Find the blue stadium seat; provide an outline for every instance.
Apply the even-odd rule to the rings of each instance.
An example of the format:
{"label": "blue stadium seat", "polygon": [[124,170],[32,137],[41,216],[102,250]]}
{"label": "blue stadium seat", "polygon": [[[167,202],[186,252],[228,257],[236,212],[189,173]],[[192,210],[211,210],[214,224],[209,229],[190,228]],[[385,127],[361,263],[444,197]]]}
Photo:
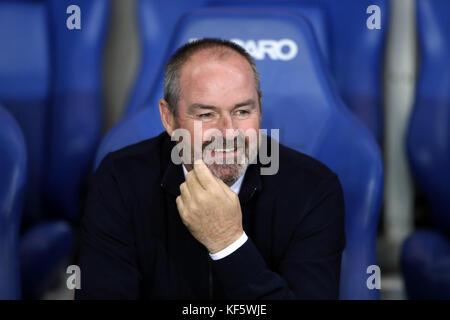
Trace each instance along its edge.
{"label": "blue stadium seat", "polygon": [[[136,5],[136,13],[141,44],[141,60],[139,70],[124,110],[126,116],[130,115],[139,110],[146,107],[150,101],[150,94],[159,74],[167,59],[167,52],[170,38],[179,19],[190,11],[198,8],[210,6],[215,6],[215,2],[210,0],[198,0],[194,1],[174,0],[165,1],[143,0],[137,0]],[[291,6],[289,10],[295,11],[307,17],[314,27],[314,31],[318,40],[321,51],[327,61],[330,61],[329,52],[330,43],[328,27],[324,10],[319,6],[315,5],[313,6]],[[277,7],[271,7],[271,10],[277,11]]]}
{"label": "blue stadium seat", "polygon": [[46,117],[48,109],[50,86],[50,64],[45,7],[42,3],[24,2],[0,2],[0,41],[2,45],[0,52],[0,101],[13,115],[22,129],[26,142],[29,161],[25,207],[24,222],[31,223],[38,220],[42,214],[43,202],[43,168],[46,162],[44,158],[46,154],[45,141]]}
{"label": "blue stadium seat", "polygon": [[[300,11],[312,24],[322,52],[329,59],[333,77],[343,98],[347,105],[370,130],[381,144],[383,138],[382,85],[383,61],[389,14],[389,0],[229,0],[199,0],[187,2],[182,0],[155,1],[151,0],[137,0],[137,14],[142,48],[141,61],[139,72],[125,108],[125,115],[127,116],[144,107],[151,102],[149,94],[154,91],[155,80],[167,56],[167,47],[170,37],[179,18],[191,10],[203,7],[216,7],[220,6],[241,7],[245,6],[266,7],[273,11],[283,7],[290,11]],[[371,15],[367,13],[367,8],[372,5],[380,7],[381,29],[367,29],[366,19]]]}
{"label": "blue stadium seat", "polygon": [[421,299],[446,300],[450,299],[450,242],[449,237],[435,230],[420,230],[415,232],[407,238],[402,247],[401,260],[401,266],[408,298],[416,300]]}
{"label": "blue stadium seat", "polygon": [[[79,217],[80,201],[80,190],[93,162],[95,153],[102,135],[103,126],[102,81],[103,75],[102,71],[103,51],[106,40],[106,29],[109,17],[110,5],[110,0],[48,0],[47,4],[49,19],[51,47],[50,56],[52,60],[51,69],[52,80],[51,87],[50,122],[48,126],[49,133],[48,140],[48,166],[45,171],[48,178],[46,192],[49,208],[53,212],[63,213],[70,221],[77,221]],[[70,30],[65,27],[67,18],[66,7],[74,4],[79,5],[81,12],[81,30]]]}
{"label": "blue stadium seat", "polygon": [[21,237],[19,233],[26,187],[27,159],[27,154],[24,136],[19,126],[11,114],[4,108],[0,106],[0,234],[0,299],[18,299],[22,297],[37,298],[41,295],[55,277],[60,268],[63,261],[68,257],[67,252],[72,250],[74,243],[74,235],[69,225],[62,221],[55,221],[41,222],[30,229]]}
{"label": "blue stadium seat", "polygon": [[[419,69],[419,76],[417,85],[415,103],[411,117],[407,137],[407,150],[411,170],[418,187],[424,194],[431,210],[435,230],[423,231],[412,234],[403,247],[402,260],[403,273],[410,298],[433,298],[450,299],[450,270],[449,266],[450,250],[450,72],[450,63],[448,56],[450,49],[450,22],[447,15],[450,10],[450,2],[445,0],[434,0],[432,1],[417,1],[417,12],[420,56]],[[435,272],[438,268],[440,273]],[[446,265],[447,269],[442,268]]]}
{"label": "blue stadium seat", "polygon": [[[258,0],[213,0],[208,4],[218,6],[251,5],[260,7],[264,5],[271,6],[313,6],[317,6],[326,11],[326,17],[329,30],[330,42],[330,58],[333,77],[346,104],[369,129],[381,144],[383,137],[383,105],[382,82],[385,41],[387,35],[389,15],[389,0]],[[367,11],[368,7],[374,5],[380,8],[381,29],[368,29],[366,22],[370,15]]]}
{"label": "blue stadium seat", "polygon": [[[61,220],[47,221],[46,219],[62,218],[72,222],[78,222],[82,181],[90,170],[102,129],[101,78],[101,63],[105,32],[110,3],[106,0],[49,0],[45,1],[0,1],[0,41],[2,48],[0,52],[0,101],[15,118],[22,130],[26,143],[28,159],[28,176],[21,232],[20,255],[23,294],[25,298],[38,298],[48,286],[59,267],[72,253],[74,245],[74,233],[69,223]],[[81,29],[69,30],[65,22],[73,12],[67,10],[70,5],[78,5],[81,11]]]}
{"label": "blue stadium seat", "polygon": [[433,211],[433,216],[436,226],[450,235],[450,84],[450,63],[448,56],[450,49],[450,40],[448,36],[450,31],[450,22],[447,16],[450,11],[450,2],[443,0],[434,0],[432,1],[418,1],[417,5],[420,58],[419,75],[416,93],[415,105],[411,116],[407,139],[407,150],[412,172],[418,185],[425,194]]}
{"label": "blue stadium seat", "polygon": [[[286,145],[313,156],[326,164],[338,174],[344,189],[346,209],[346,225],[347,245],[343,255],[340,298],[345,299],[376,299],[379,295],[378,290],[369,290],[366,285],[368,266],[375,264],[375,243],[382,193],[382,164],[379,149],[375,140],[369,132],[351,113],[341,100],[333,84],[309,24],[301,15],[287,11],[273,11],[249,9],[234,9],[208,8],[195,11],[184,17],[178,25],[170,46],[169,53],[173,53],[179,46],[194,38],[213,37],[228,39],[245,39],[246,41],[264,39],[286,39],[290,41],[276,42],[276,53],[278,60],[267,59],[255,60],[261,77],[263,96],[263,115],[262,128],[280,128],[280,142]],[[148,138],[155,136],[163,130],[156,102],[162,95],[163,74],[161,71],[147,107],[124,119],[108,133],[102,142],[96,157],[96,167],[107,153]]]}
{"label": "blue stadium seat", "polygon": [[169,0],[165,1],[145,0],[136,0],[135,7],[137,25],[140,39],[141,53],[140,65],[138,71],[135,81],[128,98],[124,111],[126,115],[132,114],[143,107],[152,89],[152,87],[159,73],[164,61],[170,39],[177,23],[181,16],[190,10],[205,6],[208,0],[193,0],[189,1],[181,0]]}
{"label": "blue stadium seat", "polygon": [[27,165],[27,158],[24,138],[19,126],[14,119],[4,108],[0,106],[0,217],[0,300],[7,299],[18,299],[21,295],[20,285],[19,250],[19,232],[23,207]]}
{"label": "blue stadium seat", "polygon": [[70,262],[75,245],[75,233],[72,227],[67,221],[61,220],[52,220],[37,223],[27,230],[21,238],[20,247],[20,267],[22,291],[22,297],[26,299],[41,299],[44,293],[59,279],[61,271],[66,269]]}
{"label": "blue stadium seat", "polygon": [[[0,101],[13,115],[21,127],[25,137],[29,159],[29,174],[24,216],[24,224],[31,225],[44,217],[57,216],[76,221],[79,207],[80,188],[83,180],[92,164],[94,154],[101,136],[102,124],[101,81],[101,59],[106,22],[109,10],[109,0],[85,0],[69,1],[51,0],[46,2],[14,1],[0,2],[0,40],[2,47],[0,54]],[[68,5],[77,4],[81,10],[81,30],[69,30],[65,25],[70,14],[66,12]]]}

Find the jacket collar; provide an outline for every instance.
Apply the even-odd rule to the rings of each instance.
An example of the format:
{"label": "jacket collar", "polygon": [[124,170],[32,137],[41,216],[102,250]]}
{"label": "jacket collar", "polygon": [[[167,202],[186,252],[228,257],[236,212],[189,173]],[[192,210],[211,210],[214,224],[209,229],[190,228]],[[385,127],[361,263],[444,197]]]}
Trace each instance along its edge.
{"label": "jacket collar", "polygon": [[[169,135],[165,133],[165,136],[161,152],[161,161],[162,169],[163,173],[161,183],[161,187],[171,194],[176,197],[180,195],[179,187],[185,180],[181,164],[177,165],[172,162],[171,157],[171,153],[173,149],[176,145],[175,141],[172,141]],[[164,169],[164,164],[167,166]]]}

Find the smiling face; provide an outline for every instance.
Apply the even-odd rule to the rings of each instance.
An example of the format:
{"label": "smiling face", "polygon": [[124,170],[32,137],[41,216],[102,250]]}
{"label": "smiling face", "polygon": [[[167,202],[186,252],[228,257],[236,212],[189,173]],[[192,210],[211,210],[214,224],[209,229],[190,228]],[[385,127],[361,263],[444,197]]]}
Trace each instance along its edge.
{"label": "smiling face", "polygon": [[[214,175],[229,185],[235,182],[244,171],[247,164],[237,163],[240,154],[248,158],[250,149],[257,147],[249,144],[248,137],[244,137],[244,133],[250,129],[258,131],[260,127],[261,117],[260,98],[256,89],[253,71],[247,60],[239,54],[226,48],[219,53],[211,49],[204,49],[193,54],[182,67],[179,82],[181,94],[177,107],[178,111],[176,117],[171,113],[165,100],[160,100],[160,110],[163,123],[170,136],[176,128],[182,128],[190,131],[191,145],[194,145],[194,124],[196,120],[202,123],[201,141],[203,150],[208,149],[208,145],[212,146],[213,137],[209,134],[213,128],[222,134],[224,143],[222,147],[217,145],[209,151],[209,156],[218,159],[224,159],[221,163],[208,161],[206,153],[203,154],[203,158]],[[236,142],[241,138],[245,138],[245,148],[238,148],[241,144]],[[186,164],[186,169],[191,170],[191,165]],[[235,160],[230,165],[230,158]],[[191,155],[194,157],[194,150]]]}

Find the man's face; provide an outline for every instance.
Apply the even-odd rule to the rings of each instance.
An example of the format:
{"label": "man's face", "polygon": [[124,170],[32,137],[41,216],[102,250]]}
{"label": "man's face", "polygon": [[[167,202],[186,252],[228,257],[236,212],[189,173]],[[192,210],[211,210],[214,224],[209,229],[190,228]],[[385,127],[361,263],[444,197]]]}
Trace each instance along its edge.
{"label": "man's face", "polygon": [[[202,125],[201,134],[202,150],[209,149],[209,152],[203,152],[203,158],[214,175],[229,185],[235,182],[243,172],[248,164],[237,161],[243,157],[248,159],[250,149],[258,148],[255,144],[249,145],[249,138],[245,137],[245,146],[237,142],[239,138],[244,138],[244,133],[249,129],[259,132],[261,117],[261,113],[259,97],[255,87],[254,77],[251,67],[245,58],[231,51],[223,56],[219,57],[208,50],[204,50],[196,53],[188,60],[182,68],[180,78],[181,95],[178,105],[178,114],[175,119],[176,127],[189,130],[191,138],[191,146],[194,145],[194,122],[199,121]],[[214,139],[208,132],[212,131],[208,129],[218,129],[223,137],[223,146],[212,148]],[[216,159],[224,159],[220,163],[208,161],[208,155]],[[186,164],[188,171],[193,167]],[[235,160],[230,165],[230,158]],[[192,160],[195,153],[192,149]]]}

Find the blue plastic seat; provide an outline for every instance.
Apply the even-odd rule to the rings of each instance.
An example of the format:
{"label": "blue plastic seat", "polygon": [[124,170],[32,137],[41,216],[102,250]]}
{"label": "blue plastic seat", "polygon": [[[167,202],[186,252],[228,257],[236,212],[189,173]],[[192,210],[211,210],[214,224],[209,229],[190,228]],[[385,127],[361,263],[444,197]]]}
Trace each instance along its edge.
{"label": "blue plastic seat", "polygon": [[141,109],[144,105],[148,98],[157,77],[164,62],[171,37],[177,23],[181,16],[190,10],[205,6],[208,0],[190,0],[192,1],[178,0],[159,1],[151,0],[135,0],[135,12],[141,48],[141,57],[137,75],[126,103],[124,110],[125,115],[129,115]]}
{"label": "blue plastic seat", "polygon": [[[177,23],[182,16],[195,9],[211,6],[217,6],[216,1],[206,0],[187,1],[181,0],[158,1],[150,0],[136,0],[136,14],[141,45],[141,53],[140,66],[138,70],[138,74],[136,78],[124,110],[126,117],[148,105],[153,86],[158,84],[155,81],[168,58],[167,54],[169,42]],[[288,9],[295,11],[307,17],[314,27],[314,31],[317,37],[321,51],[327,61],[329,61],[330,43],[328,26],[324,10],[321,6],[313,5],[307,6],[293,6]],[[232,2],[222,4],[225,5],[232,5]],[[277,10],[277,7],[273,6],[271,10]],[[238,2],[233,3],[242,7]]]}
{"label": "blue plastic seat", "polygon": [[[83,184],[91,168],[97,148],[102,136],[103,124],[103,53],[106,41],[107,28],[111,3],[107,0],[51,0],[46,2],[49,17],[51,58],[51,77],[52,75],[48,132],[48,166],[45,170],[45,174],[48,179],[46,183],[46,194],[47,204],[51,212],[61,214],[69,220],[77,222],[80,215],[80,201]],[[77,4],[81,12],[81,30],[70,30],[65,27],[68,16],[65,9],[73,4]]]}
{"label": "blue plastic seat", "polygon": [[[92,164],[94,154],[101,136],[102,125],[101,80],[101,63],[107,17],[109,10],[109,0],[96,0],[68,1],[51,0],[46,2],[14,1],[0,2],[0,41],[2,45],[0,52],[0,101],[15,117],[25,136],[29,159],[29,174],[24,216],[24,223],[30,225],[45,217],[64,217],[76,222],[79,212],[80,190],[82,183]],[[81,30],[70,30],[65,26],[70,14],[65,11],[71,4],[77,4],[81,11]]]}
{"label": "blue plastic seat", "polygon": [[[267,6],[285,6],[289,8],[296,6],[316,6],[325,11],[330,40],[330,59],[333,78],[345,103],[369,129],[381,145],[383,137],[383,96],[382,83],[385,42],[388,28],[389,12],[389,0],[258,0],[212,0],[208,5],[225,6],[234,6],[251,5],[256,7]],[[372,13],[367,13],[367,9],[371,6],[377,6],[380,10],[380,29],[371,29],[367,27],[366,21]]]}
{"label": "blue plastic seat", "polygon": [[435,230],[418,230],[406,239],[402,247],[401,260],[401,266],[407,294],[409,299],[435,299],[439,300],[443,299],[450,300],[450,241],[449,237]]}
{"label": "blue plastic seat", "polygon": [[4,108],[0,106],[0,300],[7,299],[18,299],[21,295],[20,284],[19,251],[19,232],[22,214],[25,187],[26,181],[27,159],[25,143],[23,135],[17,123],[14,119]]}
{"label": "blue plastic seat", "polygon": [[48,42],[49,40],[45,16],[45,6],[38,2],[0,2],[0,40],[3,44],[0,53],[0,102],[14,117],[20,126],[25,138],[28,157],[28,169],[27,186],[25,206],[24,223],[32,223],[38,220],[42,214],[43,206],[43,168],[46,162],[44,158],[46,154],[45,137],[50,87],[50,62]]}
{"label": "blue plastic seat", "polygon": [[[346,206],[346,227],[347,245],[344,252],[342,264],[340,298],[345,299],[377,299],[379,294],[377,290],[369,290],[366,285],[368,266],[375,264],[375,243],[382,193],[382,164],[379,149],[375,140],[369,132],[351,113],[341,100],[333,84],[325,62],[322,58],[315,38],[308,22],[299,14],[286,11],[277,11],[211,8],[197,10],[184,17],[178,25],[168,53],[173,53],[178,47],[193,38],[216,37],[227,39],[289,39],[291,46],[282,47],[284,54],[293,58],[289,60],[256,60],[261,79],[261,88],[263,92],[263,115],[262,128],[279,128],[281,143],[319,159],[337,173],[343,186]],[[158,99],[162,97],[163,72],[161,72],[147,107],[124,119],[109,132],[102,142],[96,157],[96,167],[107,153],[148,138],[154,137],[163,130],[157,105]],[[292,50],[292,42],[297,48],[295,56]]]}
{"label": "blue plastic seat", "polygon": [[[170,0],[166,1],[138,0],[136,9],[142,49],[141,66],[125,108],[125,116],[130,115],[151,103],[149,96],[154,89],[156,79],[167,58],[167,46],[178,19],[191,10],[204,7],[265,7],[274,12],[281,8],[294,12],[301,12],[312,24],[322,52],[329,62],[333,76],[340,93],[347,105],[369,129],[381,144],[383,138],[382,75],[385,41],[388,28],[389,6],[388,0],[226,0],[198,0],[194,1]],[[380,8],[380,29],[368,29],[366,22],[370,15],[366,11],[372,4]]]}
{"label": "blue plastic seat", "polygon": [[0,224],[0,299],[38,298],[50,284],[60,270],[74,244],[74,235],[70,226],[65,221],[48,221],[37,224],[29,229],[21,236],[19,231],[22,220],[22,213],[25,196],[27,169],[27,154],[25,140],[21,130],[13,116],[4,108],[0,106]]}
{"label": "blue plastic seat", "polygon": [[450,299],[450,164],[450,63],[448,56],[450,49],[450,22],[447,15],[450,10],[450,2],[443,0],[417,1],[417,11],[420,56],[419,71],[415,102],[407,135],[407,151],[411,171],[418,187],[425,196],[429,206],[434,226],[433,230],[415,232],[406,240],[402,254],[402,267],[408,294],[412,299],[429,298]]}
{"label": "blue plastic seat", "polygon": [[[0,52],[0,102],[13,116],[22,130],[27,148],[28,168],[27,185],[21,231],[20,255],[23,296],[27,298],[39,298],[54,277],[72,253],[74,245],[74,233],[70,224],[64,220],[78,222],[81,192],[83,181],[90,170],[101,134],[102,126],[101,66],[106,24],[110,5],[108,0],[51,0],[47,1],[0,1],[0,41],[2,45]],[[73,12],[66,10],[75,3],[81,10],[81,29],[69,29],[66,22]]]}
{"label": "blue plastic seat", "polygon": [[407,151],[412,173],[418,185],[426,196],[432,209],[434,221],[437,227],[450,235],[450,63],[448,56],[450,49],[450,40],[448,36],[450,31],[450,22],[447,16],[450,11],[450,2],[443,0],[435,0],[433,1],[417,1],[417,7],[420,57],[419,68],[419,75],[414,108],[410,120],[407,138]]}

